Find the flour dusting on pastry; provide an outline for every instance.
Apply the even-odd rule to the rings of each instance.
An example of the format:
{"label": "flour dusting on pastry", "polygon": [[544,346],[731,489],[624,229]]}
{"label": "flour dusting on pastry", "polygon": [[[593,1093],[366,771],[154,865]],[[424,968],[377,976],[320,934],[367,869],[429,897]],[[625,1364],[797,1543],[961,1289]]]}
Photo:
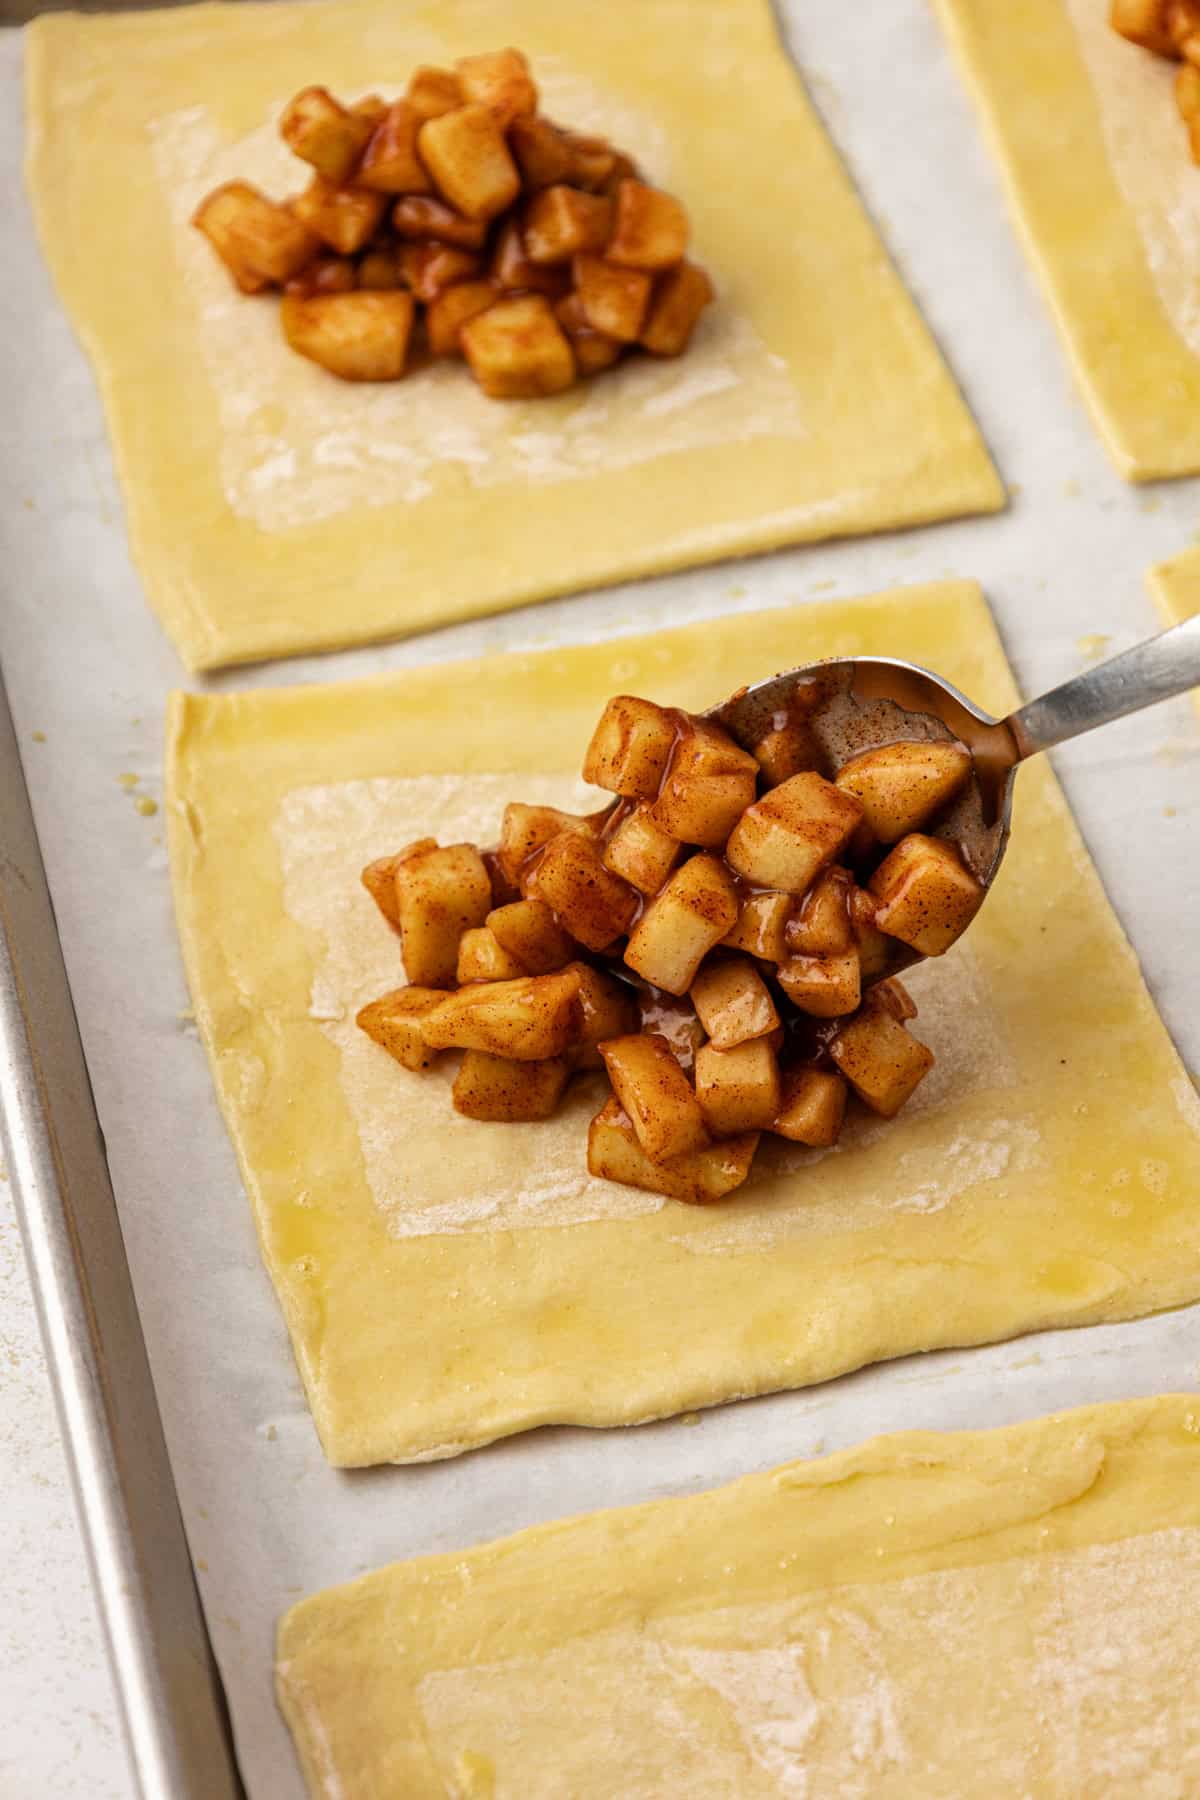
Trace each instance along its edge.
{"label": "flour dusting on pastry", "polygon": [[[685,1791],[692,1800],[723,1800],[731,1793],[763,1800],[862,1800],[878,1791],[1028,1794],[1037,1769],[1052,1793],[1192,1793],[1200,1779],[1200,1746],[1188,1721],[1187,1684],[1179,1677],[1200,1655],[1200,1631],[1189,1573],[1200,1572],[1200,1530],[1177,1527],[1002,1563],[987,1560],[877,1583],[857,1582],[787,1599],[649,1616],[551,1642],[540,1652],[427,1672],[415,1692],[422,1723],[445,1766],[467,1751],[485,1757],[497,1772],[496,1799],[553,1800],[599,1768],[612,1791],[633,1796]],[[996,1686],[995,1643],[1009,1645],[1008,1678]],[[949,1703],[956,1708],[954,1732],[930,1728]],[[967,1771],[987,1770],[985,1786],[959,1785]]]}

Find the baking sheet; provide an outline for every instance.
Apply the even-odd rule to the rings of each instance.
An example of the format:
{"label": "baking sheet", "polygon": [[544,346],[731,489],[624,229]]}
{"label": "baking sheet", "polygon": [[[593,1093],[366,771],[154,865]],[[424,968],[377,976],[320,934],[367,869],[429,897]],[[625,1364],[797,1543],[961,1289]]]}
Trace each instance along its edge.
{"label": "baking sheet", "polygon": [[[0,36],[0,375],[4,478],[0,509],[0,641],[189,1536],[251,1797],[298,1800],[303,1787],[270,1691],[274,1618],[297,1596],[398,1556],[460,1546],[566,1512],[692,1490],[899,1426],[986,1426],[1092,1400],[1200,1385],[1200,1307],[1141,1322],[896,1363],[821,1388],[720,1409],[701,1418],[624,1432],[545,1431],[430,1467],[337,1474],[322,1463],[193,1029],[171,922],[161,815],[142,803],[160,801],[163,699],[181,671],[143,604],[125,547],[119,498],[93,386],[35,251],[20,185],[19,39]],[[1194,535],[1200,504],[1196,482],[1132,492],[1106,466],[1008,225],[992,171],[924,0],[848,12],[835,0],[793,0],[785,22],[816,99],[910,285],[943,343],[1016,497],[1007,516],[733,564],[534,609],[395,646],[213,678],[210,689],[334,679],[493,649],[581,641],[728,612],[962,573],[985,583],[1023,688],[1031,694],[1158,628],[1141,573]],[[1195,921],[1200,882],[1200,731],[1182,700],[1069,749],[1056,760],[1085,835],[1188,1066],[1200,1070],[1200,970]]]}

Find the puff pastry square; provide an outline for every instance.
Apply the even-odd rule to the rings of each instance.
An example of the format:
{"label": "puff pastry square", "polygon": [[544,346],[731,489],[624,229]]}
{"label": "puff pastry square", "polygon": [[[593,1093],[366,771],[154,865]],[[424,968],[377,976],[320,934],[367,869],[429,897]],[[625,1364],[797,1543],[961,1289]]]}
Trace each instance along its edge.
{"label": "puff pastry square", "polygon": [[1137,481],[1200,471],[1200,314],[1194,297],[1200,278],[1200,234],[1195,226],[1197,177],[1171,91],[1176,65],[1132,46],[1109,28],[1107,0],[935,0],[986,126],[1025,248],[1037,269],[1092,416],[1121,475]]}
{"label": "puff pastry square", "polygon": [[574,1518],[467,1551],[399,1563],[301,1602],[283,1618],[278,1635],[277,1686],[312,1792],[478,1800],[661,1800],[780,1800],[807,1795],[884,1800],[1067,1800],[1191,1795],[1200,1790],[1200,1723],[1191,1692],[1200,1649],[1200,1398],[1179,1396],[1090,1407],[995,1431],[890,1435],[819,1461],[794,1463],[704,1494]]}
{"label": "puff pastry square", "polygon": [[647,637],[417,670],[355,685],[173,698],[168,759],[168,809],[177,915],[195,1009],[325,1453],[338,1465],[439,1458],[545,1422],[616,1426],[826,1378],[881,1358],[1179,1305],[1200,1295],[1200,1109],[1047,766],[1022,771],[1013,839],[1000,882],[961,946],[911,981],[938,1066],[897,1123],[859,1122],[832,1155],[772,1144],[743,1196],[704,1209],[589,1179],[584,1127],[598,1100],[583,1085],[554,1122],[486,1127],[453,1114],[446,1075],[408,1075],[354,1028],[355,1009],[402,979],[398,945],[357,880],[364,863],[419,835],[486,839],[510,797],[581,805],[587,793],[573,776],[604,701],[621,690],[696,709],[776,670],[827,654],[892,653],[932,666],[997,714],[1017,699],[986,604],[972,583],[945,583],[867,599],[721,619]]}
{"label": "puff pastry square", "polygon": [[[600,584],[787,544],[997,509],[1004,493],[955,383],[882,248],[776,37],[766,0],[616,0],[597,6],[547,0],[320,0],[316,3],[205,5],[105,17],[43,16],[28,36],[29,182],[43,244],[61,295],[97,371],[124,488],[131,541],[150,601],[188,664],[196,669],[395,636]],[[697,251],[720,289],[687,356],[676,362],[641,359],[552,401],[501,404],[484,398],[458,365],[442,365],[377,389],[340,383],[285,348],[274,303],[241,298],[188,218],[198,199],[219,181],[243,175],[281,197],[297,187],[301,168],[279,143],[275,120],[293,91],[318,81],[349,97],[403,83],[414,66],[512,42],[529,52],[550,115],[612,135],[689,206]]]}

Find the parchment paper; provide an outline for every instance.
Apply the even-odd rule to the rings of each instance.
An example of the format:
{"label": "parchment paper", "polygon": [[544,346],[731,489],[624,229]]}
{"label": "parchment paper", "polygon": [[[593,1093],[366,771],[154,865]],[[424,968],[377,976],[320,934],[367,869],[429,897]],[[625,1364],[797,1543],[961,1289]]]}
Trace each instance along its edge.
{"label": "parchment paper", "polygon": [[[891,1364],[816,1390],[718,1409],[700,1419],[624,1432],[542,1431],[446,1464],[347,1475],[331,1472],[320,1457],[193,1028],[172,928],[161,815],[138,810],[138,799],[160,799],[163,698],[182,673],[144,606],[127,554],[119,496],[93,385],[38,259],[21,190],[20,39],[0,37],[0,382],[3,449],[0,641],[193,1555],[231,1708],[244,1775],[253,1800],[298,1800],[302,1785],[270,1688],[275,1617],[297,1596],[400,1556],[464,1545],[560,1514],[687,1491],[901,1426],[985,1426],[1093,1400],[1200,1385],[1200,1307],[1152,1320]],[[1141,580],[1147,564],[1181,548],[1197,527],[1198,484],[1131,490],[1111,471],[1082,411],[1045,311],[1009,230],[987,156],[923,0],[848,10],[836,0],[794,0],[788,32],[831,130],[962,381],[1016,498],[1008,516],[734,564],[534,609],[392,647],[217,677],[214,688],[332,679],[490,650],[593,639],[719,613],[957,574],[985,583],[1025,692],[1034,693],[1159,627]],[[1058,764],[1086,837],[1175,1037],[1194,1071],[1199,1068],[1200,728],[1183,701],[1076,745]]]}

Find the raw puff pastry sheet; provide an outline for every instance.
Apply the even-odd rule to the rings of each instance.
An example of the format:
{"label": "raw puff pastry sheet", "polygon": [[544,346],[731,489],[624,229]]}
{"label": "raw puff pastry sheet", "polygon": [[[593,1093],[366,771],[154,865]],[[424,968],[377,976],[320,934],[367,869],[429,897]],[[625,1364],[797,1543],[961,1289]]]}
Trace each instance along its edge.
{"label": "raw puff pastry sheet", "polygon": [[1193,163],[1171,91],[1176,65],[1139,49],[1110,30],[1108,0],[935,0],[997,154],[1018,229],[1039,274],[1093,418],[1119,471],[1131,481],[1189,474],[1200,470],[1200,174]]}
{"label": "raw puff pastry sheet", "polygon": [[486,1127],[453,1114],[448,1075],[410,1076],[355,1030],[355,1009],[402,979],[398,945],[358,883],[363,863],[429,831],[448,841],[493,838],[508,798],[588,803],[574,773],[603,702],[619,690],[699,709],[740,683],[825,654],[894,653],[934,667],[996,713],[1017,698],[988,611],[971,583],[946,583],[863,600],[768,612],[561,652],[500,657],[321,689],[174,698],[170,724],[168,810],[178,919],[196,1013],[325,1452],[339,1465],[438,1458],[548,1421],[615,1426],[826,1378],[874,1360],[1062,1324],[1121,1318],[1192,1300],[1200,1293],[1200,1142],[1195,1094],[1154,1009],[1047,765],[1022,772],[1012,846],[996,888],[964,943],[911,980],[922,1009],[916,1028],[940,1059],[916,1100],[893,1125],[862,1118],[832,1155],[770,1144],[745,1195],[711,1208],[690,1208],[587,1177],[585,1126],[601,1095],[583,1086],[551,1123]]}
{"label": "raw puff pastry sheet", "polygon": [[1200,1643],[1200,1399],[1182,1396],[1095,1406],[992,1432],[908,1432],[701,1494],[541,1526],[480,1548],[398,1564],[300,1603],[281,1622],[276,1683],[314,1795],[404,1795],[407,1800],[662,1800],[802,1800],[805,1795],[861,1800],[1080,1800],[1186,1800],[1200,1790],[1200,1725],[1192,1698]]}
{"label": "raw puff pastry sheet", "polygon": [[[40,232],[60,292],[97,370],[122,479],[132,545],[151,602],[187,662],[195,669],[393,636],[606,582],[802,541],[997,509],[1004,495],[976,429],[916,309],[896,276],[776,37],[766,0],[630,0],[567,6],[551,0],[338,0],[338,4],[205,5],[115,17],[43,16],[28,35],[29,180]],[[549,114],[613,136],[689,206],[698,258],[712,269],[720,297],[679,362],[638,361],[556,400],[502,405],[483,397],[458,365],[443,364],[386,387],[342,384],[285,348],[273,300],[240,297],[188,218],[200,196],[221,180],[246,176],[279,197],[301,185],[305,169],[279,144],[275,120],[291,92],[317,81],[346,96],[399,89],[415,65],[513,41],[530,53]]]}

